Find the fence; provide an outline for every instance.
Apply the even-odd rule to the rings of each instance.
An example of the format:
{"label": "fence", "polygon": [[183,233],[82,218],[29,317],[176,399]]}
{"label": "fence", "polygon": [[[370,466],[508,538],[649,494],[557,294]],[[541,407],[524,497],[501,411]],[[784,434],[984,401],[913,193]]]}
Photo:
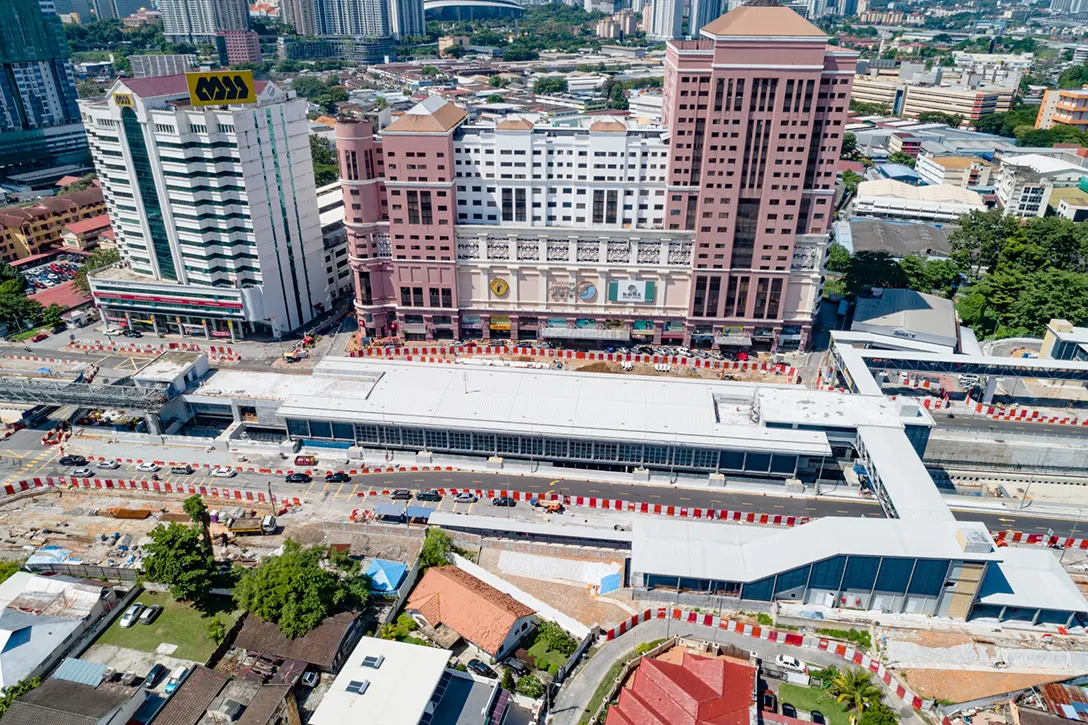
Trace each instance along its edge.
{"label": "fence", "polygon": [[64,564],[36,563],[26,565],[26,569],[41,574],[65,575],[79,578],[92,579],[122,583],[134,583],[140,579],[139,570],[128,568],[100,566],[81,564]]}
{"label": "fence", "polygon": [[582,657],[588,649],[597,639],[599,633],[599,629],[595,629],[585,636],[576,649],[564,664],[559,668],[554,681],[561,684],[566,678],[578,665]]}

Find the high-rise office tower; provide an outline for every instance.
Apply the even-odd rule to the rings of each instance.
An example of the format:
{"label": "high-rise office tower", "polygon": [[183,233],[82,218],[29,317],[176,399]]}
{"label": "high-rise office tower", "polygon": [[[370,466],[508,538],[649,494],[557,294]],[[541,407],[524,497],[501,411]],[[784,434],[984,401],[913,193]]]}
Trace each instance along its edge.
{"label": "high-rise office tower", "polygon": [[249,30],[250,24],[246,0],[159,0],[159,7],[163,14],[163,30],[166,37],[170,42],[215,43],[216,31]]}
{"label": "high-rise office tower", "polygon": [[315,0],[317,35],[347,35],[371,37],[384,37],[392,34],[392,22],[390,6],[390,0]]}
{"label": "high-rise office tower", "polygon": [[301,36],[308,37],[317,35],[315,7],[315,0],[280,0],[280,8],[283,22],[293,27],[296,33]]}
{"label": "high-rise office tower", "polygon": [[0,5],[0,167],[42,165],[53,163],[83,163],[87,157],[87,142],[80,119],[73,72],[61,22],[51,1],[42,5],[36,0],[4,0]]}
{"label": "high-rise office tower", "polygon": [[163,77],[118,80],[103,101],[81,101],[81,109],[87,119],[94,158],[125,267],[107,270],[90,278],[94,299],[108,319],[132,325],[210,337],[235,338],[254,328],[278,335],[301,326],[328,307],[330,300],[324,266],[322,239],[310,150],[305,100],[292,100],[273,83],[255,82],[255,104],[192,106],[185,75]]}
{"label": "high-rise office tower", "polygon": [[668,228],[694,231],[695,253],[690,317],[710,325],[723,320],[729,325],[801,336],[802,345],[807,339],[818,290],[819,265],[812,269],[810,255],[821,259],[834,209],[834,185],[857,54],[828,46],[826,34],[791,10],[769,0],[754,0],[702,28],[703,40],[667,46],[663,120],[672,129],[667,212]]}
{"label": "high-rise office tower", "polygon": [[790,9],[749,4],[704,26],[700,39],[667,43],[662,125],[600,115],[551,121],[528,117],[470,120],[465,110],[432,95],[376,134],[366,121],[339,122],[337,137],[359,326],[372,336],[396,335],[407,340],[489,338],[548,339],[593,349],[630,342],[739,350],[795,349],[807,345],[821,285],[840,143],[857,54],[830,47],[824,34]]}
{"label": "high-rise office tower", "polygon": [[651,0],[650,7],[650,19],[646,30],[647,38],[653,40],[670,40],[682,37],[683,29],[683,20],[684,0]]}
{"label": "high-rise office tower", "polygon": [[142,8],[152,9],[152,3],[148,0],[88,0],[94,11],[96,20],[122,19],[137,12]]}
{"label": "high-rise office tower", "polygon": [[393,35],[397,38],[425,36],[425,25],[423,0],[388,0],[392,11],[391,28]]}
{"label": "high-rise office tower", "polygon": [[686,37],[699,37],[699,30],[723,14],[722,0],[690,0],[686,30]]}

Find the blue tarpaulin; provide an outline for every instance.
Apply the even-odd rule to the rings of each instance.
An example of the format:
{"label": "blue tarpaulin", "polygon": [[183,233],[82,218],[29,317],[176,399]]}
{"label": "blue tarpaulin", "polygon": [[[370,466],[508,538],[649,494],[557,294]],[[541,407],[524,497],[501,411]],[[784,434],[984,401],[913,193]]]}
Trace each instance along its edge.
{"label": "blue tarpaulin", "polygon": [[406,564],[382,559],[373,559],[366,572],[371,581],[370,591],[387,593],[396,591],[404,577],[407,569]]}
{"label": "blue tarpaulin", "polygon": [[401,504],[380,504],[375,507],[374,512],[377,517],[390,518],[403,518],[405,510],[405,505]]}
{"label": "blue tarpaulin", "polygon": [[615,573],[602,577],[600,581],[600,589],[599,593],[602,595],[619,589],[621,584],[622,578],[621,573]]}

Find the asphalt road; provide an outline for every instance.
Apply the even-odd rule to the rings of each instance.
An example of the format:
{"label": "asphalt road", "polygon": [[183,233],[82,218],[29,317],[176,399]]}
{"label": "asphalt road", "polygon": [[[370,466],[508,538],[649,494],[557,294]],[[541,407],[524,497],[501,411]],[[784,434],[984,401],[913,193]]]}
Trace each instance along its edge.
{"label": "asphalt road", "polygon": [[[277,496],[297,496],[309,501],[349,509],[364,504],[361,495],[389,488],[406,488],[415,491],[431,488],[504,489],[536,494],[549,493],[691,508],[710,508],[775,515],[819,517],[884,517],[879,504],[869,501],[845,501],[831,498],[791,497],[728,491],[720,488],[688,488],[581,480],[575,477],[561,479],[482,472],[413,472],[358,475],[347,483],[326,483],[320,475],[309,484],[286,484],[281,477],[241,473],[232,478],[214,478],[203,468],[190,475],[173,475],[165,468],[158,472],[160,479],[174,483],[189,482],[206,485],[265,491],[270,483]],[[1026,511],[985,513],[954,510],[957,519],[983,522],[991,530],[1016,530],[1028,533],[1043,533],[1050,529],[1057,536],[1072,535],[1076,530],[1088,530],[1073,521],[1031,515],[1030,508]],[[57,465],[58,451],[53,450],[4,451],[5,465],[0,471],[3,484],[35,477],[70,475],[73,468]],[[133,465],[129,464],[116,471],[101,471],[101,478],[149,479],[152,474],[135,472]],[[367,496],[366,505],[386,501],[383,497]],[[444,511],[453,503],[448,496],[442,505]],[[78,443],[71,452],[82,452]]]}
{"label": "asphalt road", "polygon": [[[969,431],[981,433],[990,432],[996,435],[1003,433],[1010,434],[1045,434],[1049,436],[1068,437],[1082,436],[1088,433],[1088,426],[1079,426],[996,420],[981,416],[970,416],[957,413],[955,418],[948,418],[946,414],[939,411],[933,414],[938,429]],[[1079,415],[1080,419],[1088,418],[1088,414],[1080,410]],[[1069,417],[1077,417],[1079,412],[1071,412]]]}

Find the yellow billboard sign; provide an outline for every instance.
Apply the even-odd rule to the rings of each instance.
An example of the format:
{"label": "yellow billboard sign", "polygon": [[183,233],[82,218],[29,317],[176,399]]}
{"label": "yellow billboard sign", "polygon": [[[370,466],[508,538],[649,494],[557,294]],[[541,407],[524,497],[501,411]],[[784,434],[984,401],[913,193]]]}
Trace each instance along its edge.
{"label": "yellow billboard sign", "polygon": [[256,102],[256,94],[252,71],[203,71],[187,73],[186,77],[192,106],[201,106],[231,104],[247,104]]}
{"label": "yellow billboard sign", "polygon": [[126,93],[115,93],[113,97],[115,104],[119,107],[134,107],[133,95]]}

